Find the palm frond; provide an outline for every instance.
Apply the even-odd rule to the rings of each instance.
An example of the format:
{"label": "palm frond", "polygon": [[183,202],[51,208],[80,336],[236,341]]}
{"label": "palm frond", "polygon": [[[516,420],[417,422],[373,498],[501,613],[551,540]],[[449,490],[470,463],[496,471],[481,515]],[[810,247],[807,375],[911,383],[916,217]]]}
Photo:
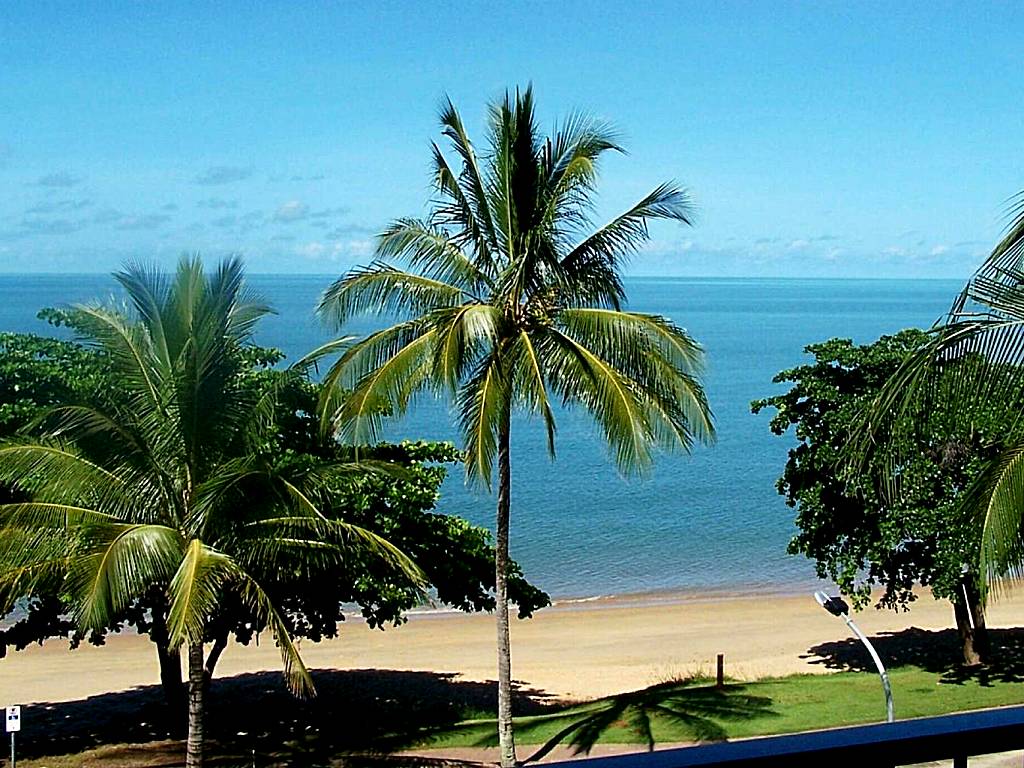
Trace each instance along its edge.
{"label": "palm frond", "polygon": [[[207,313],[214,323],[216,331],[236,345],[248,344],[258,322],[268,315],[275,314],[274,308],[246,284],[244,264],[240,256],[236,255],[219,262],[217,269],[208,278],[207,294],[209,298]],[[197,256],[195,260],[202,267]]]}
{"label": "palm frond", "polygon": [[0,536],[0,613],[7,614],[15,608],[19,600],[29,595],[60,593],[76,558],[74,536],[62,535],[52,529],[25,529],[4,527]]}
{"label": "palm frond", "polygon": [[164,376],[169,374],[172,358],[164,328],[164,311],[168,301],[170,287],[166,275],[159,270],[139,262],[130,262],[122,271],[115,273],[115,279],[122,285],[151,339],[156,360],[163,369]]}
{"label": "palm frond", "polygon": [[555,445],[556,425],[553,410],[550,405],[544,372],[548,365],[542,360],[540,350],[528,332],[521,331],[508,350],[513,379],[512,388],[514,395],[524,403],[529,413],[540,414],[545,426],[549,456],[555,457]]}
{"label": "palm frond", "polygon": [[116,517],[92,508],[57,502],[25,501],[0,504],[0,528],[4,533],[19,530],[31,533],[38,532],[42,535],[48,535],[53,532],[72,533],[84,526],[96,525],[103,526],[123,522]]}
{"label": "palm frond", "polygon": [[141,524],[106,523],[90,525],[82,531],[85,538],[80,555],[74,562],[72,576],[76,597],[75,612],[80,625],[90,629],[103,629],[131,603],[145,594],[150,587],[167,582],[182,559],[183,542],[179,532],[166,526]]}
{"label": "palm frond", "polygon": [[479,363],[476,370],[463,385],[458,394],[456,403],[460,416],[460,430],[465,437],[466,458],[465,463],[467,475],[477,479],[490,488],[494,459],[497,453],[497,438],[500,425],[507,416],[510,405],[507,376],[499,359],[492,355]]}
{"label": "palm frond", "polygon": [[471,303],[446,311],[439,311],[432,314],[431,321],[436,339],[432,364],[432,379],[453,393],[467,372],[474,367],[481,357],[492,349],[498,338],[502,318],[500,310],[488,304]]}
{"label": "palm frond", "polygon": [[[431,215],[432,228],[414,220],[405,220],[421,231],[443,233],[461,257],[456,259],[453,265],[462,284],[475,291],[482,287],[493,287],[496,260],[492,250],[495,245],[490,225],[478,217],[479,206],[474,201],[475,193],[471,181],[466,185],[472,171],[465,170],[459,175],[452,169],[437,143],[432,143],[435,182],[442,199]],[[472,248],[474,256],[471,260],[461,253],[463,248]],[[440,273],[451,275],[446,278],[450,281],[456,276],[447,271]],[[484,207],[483,214],[489,218],[489,213]]]}
{"label": "palm frond", "polygon": [[131,388],[129,394],[144,402],[152,409],[163,409],[164,403],[160,391],[162,372],[157,358],[152,347],[152,341],[141,325],[131,323],[121,314],[101,306],[77,305],[75,309],[77,327],[84,341],[102,348],[108,355],[121,376],[123,382]]}
{"label": "palm frond", "polygon": [[[321,402],[322,412],[337,434],[349,443],[359,445],[376,442],[383,414],[404,412],[413,394],[429,382],[430,362],[433,358],[436,332],[413,326],[401,328],[397,326],[354,345],[332,368],[324,382],[325,394]],[[340,387],[344,379],[360,374],[350,394],[346,397]]]}
{"label": "palm frond", "polygon": [[623,367],[628,367],[628,355],[641,352],[657,354],[676,369],[694,375],[702,374],[704,366],[704,350],[686,331],[667,319],[658,315],[590,307],[572,307],[560,311],[555,318],[556,322],[575,338],[579,338],[608,359],[622,360]]}
{"label": "palm frond", "polygon": [[[353,317],[363,313],[378,313],[397,318],[404,318],[421,314],[440,308],[455,306],[463,302],[465,294],[462,288],[440,280],[397,269],[384,262],[378,261],[363,269],[356,269],[331,285],[320,299],[317,312],[336,326],[340,326]],[[386,233],[382,237],[381,249],[386,249],[385,243],[410,237],[405,227],[399,224],[399,231],[392,236]],[[401,251],[407,254],[417,246],[410,245]]]}
{"label": "palm frond", "polygon": [[631,208],[585,238],[569,251],[561,260],[558,280],[565,295],[582,305],[595,302],[618,309],[624,294],[617,274],[627,258],[634,254],[649,238],[647,222],[653,219],[673,219],[689,226],[693,224],[693,206],[686,191],[672,184],[662,184]]}
{"label": "palm frond", "polygon": [[[410,557],[384,537],[364,527],[336,518],[326,518],[310,494],[312,489],[304,488],[281,477],[275,479],[275,483],[292,501],[293,515],[284,517],[269,517],[250,521],[238,535],[250,554],[260,556],[262,566],[278,561],[275,548],[282,542],[287,542],[293,554],[304,545],[310,548],[320,564],[343,564],[348,558],[356,556],[373,559],[391,569],[417,588],[424,589],[428,583],[424,573]],[[255,564],[257,560],[247,561]]]}
{"label": "palm frond", "polygon": [[980,569],[984,577],[982,585],[997,584],[1001,577],[1008,575],[1019,579],[1024,573],[1024,445],[1017,445],[1005,451],[987,467],[969,491],[967,503],[974,507],[974,518],[982,521]]}
{"label": "palm frond", "polygon": [[566,403],[581,403],[602,428],[619,468],[623,473],[642,472],[651,465],[651,445],[654,440],[646,409],[634,383],[597,354],[557,329],[551,329],[544,346],[549,365],[547,376],[553,388]]}
{"label": "palm frond", "polygon": [[123,473],[111,471],[89,460],[70,444],[57,441],[47,443],[11,440],[0,444],[0,482],[19,489],[32,495],[35,500],[62,503],[87,503],[120,518],[128,518],[138,507],[138,490],[126,487]]}
{"label": "palm frond", "polygon": [[488,247],[477,250],[478,266],[481,272],[493,278],[497,265],[497,253],[500,247],[497,233],[486,190],[487,184],[486,177],[481,171],[473,146],[469,138],[460,115],[449,98],[440,112],[440,120],[444,134],[460,157],[463,167],[458,179],[464,194]]}
{"label": "palm frond", "polygon": [[688,450],[695,439],[705,442],[714,441],[715,433],[712,413],[698,378],[703,371],[704,358],[701,346],[680,327],[661,316],[599,308],[569,308],[558,313],[555,320],[567,335],[592,352],[629,380],[647,412],[647,421],[656,442],[664,448],[681,447]]}
{"label": "palm frond", "polygon": [[973,430],[979,419],[994,411],[1003,414],[1008,425],[1000,445],[1001,455],[991,460],[961,499],[960,512],[976,517],[983,529],[981,552],[982,591],[989,586],[983,582],[1007,575],[1019,576],[1024,566],[1020,505],[1024,500],[1024,486],[1021,448],[1024,405],[1024,193],[1012,200],[1006,234],[954,302],[944,322],[934,327],[926,340],[909,355],[862,414],[856,437],[847,448],[846,463],[854,469],[863,468],[874,454],[885,451],[886,477],[881,478],[881,492],[894,496],[901,493],[900,468],[907,458],[890,445],[892,434],[914,434],[940,420],[945,428]]}
{"label": "palm frond", "polygon": [[203,642],[208,620],[219,605],[225,587],[236,574],[230,557],[207,546],[194,538],[185,545],[169,587],[170,605],[167,618],[169,638],[173,646],[198,644]]}
{"label": "palm frond", "polygon": [[347,350],[358,337],[352,336],[343,336],[327,342],[315,348],[298,359],[290,368],[301,374],[305,374],[311,369],[318,372],[320,362],[327,358]]}
{"label": "palm frond", "polygon": [[253,578],[235,566],[230,572],[240,587],[239,593],[243,603],[247,604],[261,622],[265,622],[270,628],[280,649],[285,679],[291,692],[296,696],[309,697],[315,696],[315,688],[312,678],[292,640],[286,625],[270,597]]}
{"label": "palm frond", "polygon": [[554,137],[545,142],[541,155],[544,183],[542,196],[543,218],[550,226],[580,228],[588,224],[591,207],[590,194],[593,190],[597,175],[597,163],[601,155],[609,151],[624,152],[618,141],[617,133],[610,125],[599,122],[583,113],[576,113],[569,116],[556,130]]}

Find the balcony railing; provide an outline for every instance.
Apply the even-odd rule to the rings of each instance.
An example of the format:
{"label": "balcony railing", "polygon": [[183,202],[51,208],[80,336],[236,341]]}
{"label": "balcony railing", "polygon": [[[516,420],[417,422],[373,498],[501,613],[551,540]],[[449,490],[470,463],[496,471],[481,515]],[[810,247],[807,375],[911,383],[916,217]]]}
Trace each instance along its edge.
{"label": "balcony railing", "polygon": [[968,757],[1024,749],[1024,705],[877,724],[671,749],[645,753],[591,758],[584,761],[549,764],[575,768],[686,768],[690,766],[719,766],[731,768],[816,768],[851,765],[884,768],[940,760],[950,760],[955,768],[966,768]]}

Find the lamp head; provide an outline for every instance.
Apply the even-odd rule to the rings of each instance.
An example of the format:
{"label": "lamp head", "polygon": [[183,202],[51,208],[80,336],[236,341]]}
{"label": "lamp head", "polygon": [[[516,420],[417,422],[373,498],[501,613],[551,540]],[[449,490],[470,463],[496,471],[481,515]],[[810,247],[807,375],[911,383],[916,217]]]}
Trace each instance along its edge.
{"label": "lamp head", "polygon": [[821,591],[816,591],[814,594],[816,601],[831,614],[838,617],[848,615],[849,611],[849,607],[841,597],[832,597]]}

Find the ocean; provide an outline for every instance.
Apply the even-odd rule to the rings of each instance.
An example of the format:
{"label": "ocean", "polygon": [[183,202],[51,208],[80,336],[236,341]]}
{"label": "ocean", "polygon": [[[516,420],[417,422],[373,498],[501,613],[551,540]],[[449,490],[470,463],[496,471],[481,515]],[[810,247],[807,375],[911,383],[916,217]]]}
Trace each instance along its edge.
{"label": "ocean", "polygon": [[[596,430],[584,412],[558,412],[557,459],[548,459],[543,426],[524,417],[513,420],[512,552],[530,580],[557,598],[587,598],[661,592],[794,592],[816,585],[813,563],[784,551],[794,531],[793,513],[774,488],[794,439],[776,437],[768,431],[769,412],[751,415],[750,401],[783,390],[771,380],[776,373],[805,361],[804,346],[836,336],[865,343],[907,327],[928,327],[944,313],[962,284],[948,280],[860,280],[633,278],[626,283],[630,309],[663,314],[686,328],[706,348],[708,368],[705,380],[719,435],[716,445],[696,448],[692,455],[662,454],[648,477],[620,478]],[[268,319],[256,334],[258,343],[281,348],[292,360],[333,336],[311,313],[330,276],[252,275],[249,283],[275,306],[278,314]],[[39,308],[112,297],[115,291],[113,280],[103,275],[0,275],[0,330],[48,334],[55,331],[35,317]],[[447,403],[428,397],[417,402],[406,417],[388,426],[388,439],[456,439]],[[445,482],[437,509],[492,528],[494,499],[483,490],[467,486],[460,467]],[[367,319],[345,330],[364,334],[373,324]]]}

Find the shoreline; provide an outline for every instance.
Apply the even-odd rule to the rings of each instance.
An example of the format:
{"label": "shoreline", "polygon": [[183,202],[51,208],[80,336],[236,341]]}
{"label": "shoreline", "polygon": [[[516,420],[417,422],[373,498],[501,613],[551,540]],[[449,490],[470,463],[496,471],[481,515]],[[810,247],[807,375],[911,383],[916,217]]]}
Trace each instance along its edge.
{"label": "shoreline", "polygon": [[[745,680],[799,673],[830,673],[820,651],[849,641],[849,632],[842,622],[824,612],[810,596],[717,595],[672,595],[638,603],[636,595],[580,603],[563,602],[512,625],[513,675],[522,690],[566,700],[588,699],[641,688],[681,676],[713,673],[717,653],[723,653],[728,677]],[[341,624],[337,638],[316,643],[297,641],[305,662],[310,669],[423,671],[448,680],[489,681],[494,679],[494,624],[492,614],[411,613],[406,624],[382,631],[371,629],[356,616]],[[136,635],[111,635],[103,647],[84,646],[70,653],[64,640],[9,653],[0,663],[0,697],[26,704],[74,700],[159,683],[155,651],[148,638]],[[929,631],[953,628],[952,606],[923,594],[908,613],[864,609],[856,619],[866,634],[883,637],[912,628]],[[216,678],[280,669],[280,656],[271,638],[264,634],[258,646],[229,645],[217,667]],[[990,628],[1020,626],[1024,597],[1009,595],[992,604],[988,615]]]}
{"label": "shoreline", "polygon": [[[554,609],[567,610],[597,610],[612,607],[637,608],[685,604],[713,603],[759,599],[780,599],[806,596],[808,600],[812,600],[815,588],[837,593],[834,583],[826,580],[816,580],[799,584],[789,583],[703,587],[688,588],[676,587],[643,591],[589,595],[572,595],[552,596],[550,605],[537,613]],[[433,616],[466,615],[456,608],[426,604],[407,611],[406,616],[428,617]],[[351,612],[352,618],[359,618],[358,608]],[[922,591],[922,596],[931,596]]]}

